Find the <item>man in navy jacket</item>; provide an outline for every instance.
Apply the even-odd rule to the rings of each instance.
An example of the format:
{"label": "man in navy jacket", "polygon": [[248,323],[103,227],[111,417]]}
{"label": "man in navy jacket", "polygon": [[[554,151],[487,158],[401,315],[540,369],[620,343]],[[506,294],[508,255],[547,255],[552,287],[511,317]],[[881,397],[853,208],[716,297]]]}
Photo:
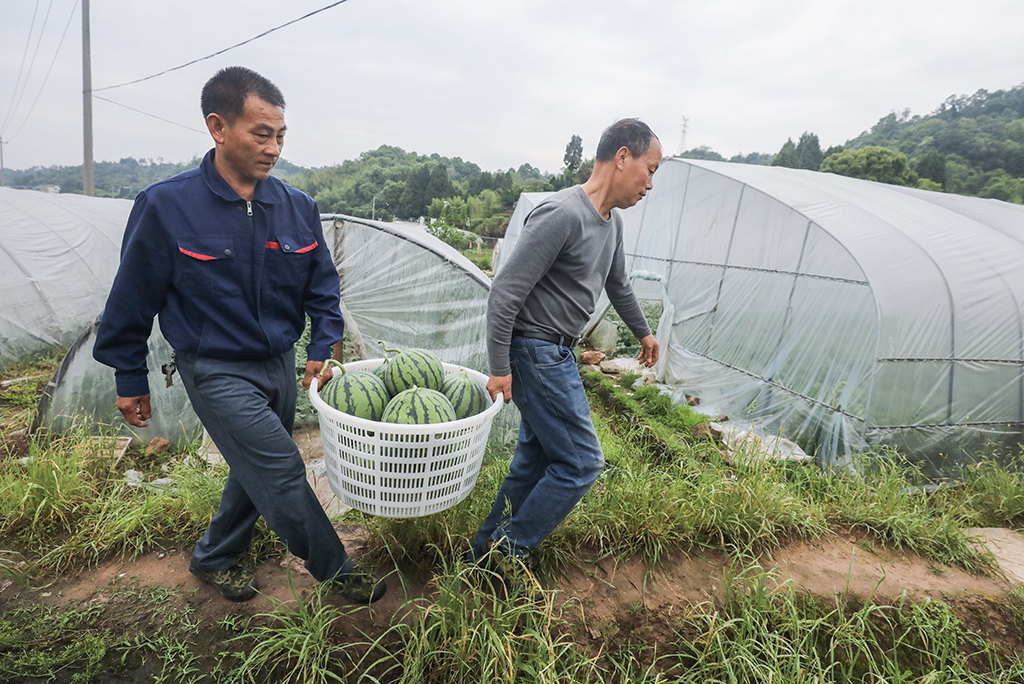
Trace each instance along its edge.
{"label": "man in navy jacket", "polygon": [[154,315],[159,315],[161,330],[175,351],[176,365],[194,408],[230,467],[219,510],[191,556],[190,572],[215,585],[226,598],[240,602],[254,596],[257,587],[253,572],[237,563],[250,544],[256,521],[261,515],[317,580],[330,581],[344,596],[358,603],[374,602],[385,593],[384,581],[353,563],[305,477],[305,466],[292,437],[296,397],[294,344],[302,334],[307,314],[312,324],[303,387],[318,377],[321,387],[331,376],[324,363],[343,333],[338,276],[323,238],[317,206],[311,198],[269,175],[281,152],[285,135],[284,98],[274,83],[241,66],[220,70],[203,88],[200,104],[215,145],[197,168],[149,186],[137,197],[125,231],[120,264],[97,335],[93,357],[115,369],[119,410],[129,424],[144,428],[151,412],[146,359]]}

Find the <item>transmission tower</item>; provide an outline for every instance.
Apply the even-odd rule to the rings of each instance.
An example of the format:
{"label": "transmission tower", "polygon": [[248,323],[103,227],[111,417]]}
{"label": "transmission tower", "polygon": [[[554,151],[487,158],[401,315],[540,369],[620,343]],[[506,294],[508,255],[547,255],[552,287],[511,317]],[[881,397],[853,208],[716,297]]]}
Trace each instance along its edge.
{"label": "transmission tower", "polygon": [[685,145],[689,118],[685,116],[682,116],[681,132],[679,146],[677,151],[677,155],[682,155],[686,149]]}

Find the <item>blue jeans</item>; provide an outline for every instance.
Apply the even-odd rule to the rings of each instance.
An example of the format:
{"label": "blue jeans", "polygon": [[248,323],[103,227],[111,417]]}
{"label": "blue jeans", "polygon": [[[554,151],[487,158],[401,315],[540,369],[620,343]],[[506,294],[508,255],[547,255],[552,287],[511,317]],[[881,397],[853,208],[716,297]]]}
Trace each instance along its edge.
{"label": "blue jeans", "polygon": [[471,544],[471,554],[477,559],[482,558],[492,540],[506,554],[524,556],[534,550],[560,524],[589,489],[603,470],[605,459],[590,416],[590,409],[572,349],[545,341],[513,336],[510,347],[513,399],[522,416],[517,447],[510,466],[510,471],[504,480],[491,510]]}
{"label": "blue jeans", "polygon": [[262,515],[271,529],[286,543],[290,552],[302,559],[314,578],[323,581],[350,571],[353,563],[306,478],[306,467],[291,436],[297,396],[294,351],[260,361],[225,361],[177,352],[177,366],[193,407],[230,468],[220,504],[208,530],[193,550],[193,562],[203,570],[216,571],[230,569],[250,546],[256,520]]}

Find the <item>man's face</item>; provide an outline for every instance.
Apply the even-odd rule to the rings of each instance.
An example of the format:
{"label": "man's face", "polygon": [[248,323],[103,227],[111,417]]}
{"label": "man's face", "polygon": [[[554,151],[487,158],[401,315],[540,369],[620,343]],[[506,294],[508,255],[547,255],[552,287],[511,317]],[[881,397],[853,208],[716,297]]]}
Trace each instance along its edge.
{"label": "man's face", "polygon": [[238,179],[248,183],[267,179],[281,153],[286,129],[283,109],[270,104],[253,94],[249,94],[245,101],[243,114],[232,123],[226,125],[223,131],[223,143],[220,149],[222,159]]}
{"label": "man's face", "polygon": [[662,154],[662,149],[658,138],[652,138],[648,152],[637,158],[632,157],[627,151],[622,167],[620,204],[618,204],[619,208],[627,208],[633,206],[639,202],[653,186],[653,176],[659,167]]}

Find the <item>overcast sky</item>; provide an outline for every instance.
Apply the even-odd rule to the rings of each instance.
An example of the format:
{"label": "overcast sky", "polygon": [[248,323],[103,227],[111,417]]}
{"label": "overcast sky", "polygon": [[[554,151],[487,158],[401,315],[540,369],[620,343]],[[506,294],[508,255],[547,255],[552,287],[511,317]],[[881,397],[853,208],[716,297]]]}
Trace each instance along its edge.
{"label": "overcast sky", "polygon": [[[230,52],[140,84],[101,90],[200,58],[329,4],[333,0],[91,0],[92,80],[97,95],[182,125],[173,125],[98,99],[93,101],[96,161],[129,157],[184,161],[203,154],[212,144],[205,129],[198,103],[202,84],[219,68],[240,63],[274,80],[286,95],[288,130],[284,158],[308,167],[339,163],[385,144],[420,153],[462,157],[492,171],[529,163],[549,173],[560,170],[566,144],[574,133],[583,137],[585,157],[593,156],[601,129],[618,118],[637,115],[652,125],[668,155],[680,150],[683,116],[688,118],[685,148],[707,145],[727,157],[738,153],[773,152],[805,131],[817,132],[823,148],[855,137],[892,110],[928,114],[950,95],[1007,89],[1024,82],[1024,1],[1014,0],[602,0],[351,0]],[[0,130],[7,169],[82,163],[81,22],[75,0],[0,0]],[[56,48],[70,17],[70,27],[58,54]]]}

